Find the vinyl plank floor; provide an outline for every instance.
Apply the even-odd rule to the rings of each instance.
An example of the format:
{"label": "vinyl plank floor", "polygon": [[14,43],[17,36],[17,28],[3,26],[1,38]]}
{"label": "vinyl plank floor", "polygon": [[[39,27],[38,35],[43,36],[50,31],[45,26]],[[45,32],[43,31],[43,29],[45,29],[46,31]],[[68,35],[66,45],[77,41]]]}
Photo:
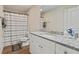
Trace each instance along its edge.
{"label": "vinyl plank floor", "polygon": [[25,47],[27,46],[21,48],[21,49],[14,51],[12,51],[12,46],[6,46],[8,47],[4,47],[3,50],[2,54],[30,54],[29,47],[30,46]]}

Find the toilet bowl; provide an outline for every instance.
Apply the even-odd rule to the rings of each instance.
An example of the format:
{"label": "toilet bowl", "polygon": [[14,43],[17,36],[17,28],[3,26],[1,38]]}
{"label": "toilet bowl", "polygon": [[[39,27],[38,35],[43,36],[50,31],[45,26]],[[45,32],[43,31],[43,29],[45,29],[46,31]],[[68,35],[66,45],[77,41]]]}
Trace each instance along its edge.
{"label": "toilet bowl", "polygon": [[29,44],[29,38],[28,37],[24,37],[23,39],[22,37],[20,41],[22,42],[22,46],[28,46]]}

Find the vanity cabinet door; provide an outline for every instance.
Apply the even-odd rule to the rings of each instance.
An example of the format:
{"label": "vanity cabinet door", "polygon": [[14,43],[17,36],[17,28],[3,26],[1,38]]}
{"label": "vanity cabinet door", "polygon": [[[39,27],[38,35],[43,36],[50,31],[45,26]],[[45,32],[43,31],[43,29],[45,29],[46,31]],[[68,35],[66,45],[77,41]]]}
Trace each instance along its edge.
{"label": "vanity cabinet door", "polygon": [[58,44],[56,44],[56,54],[78,54],[79,52],[75,50],[69,48]]}
{"label": "vanity cabinet door", "polygon": [[74,50],[69,48],[67,48],[68,54],[79,54],[79,51]]}
{"label": "vanity cabinet door", "polygon": [[42,38],[41,42],[42,40],[41,45],[43,46],[42,51],[42,53],[47,54],[55,54],[55,43],[48,40]]}
{"label": "vanity cabinet door", "polygon": [[37,53],[37,49],[36,45],[37,45],[35,36],[34,36],[30,34],[29,39],[30,37],[30,52],[34,54],[35,53]]}
{"label": "vanity cabinet door", "polygon": [[30,34],[30,52],[34,54],[41,54],[42,53],[41,49],[42,47],[41,42],[41,38],[37,36]]}
{"label": "vanity cabinet door", "polygon": [[40,54],[50,54],[55,52],[55,43],[51,42],[50,41],[45,39],[31,34],[30,37],[30,51],[31,53]]}
{"label": "vanity cabinet door", "polygon": [[68,53],[66,49],[67,48],[61,45],[57,44],[56,45],[56,54],[67,54]]}

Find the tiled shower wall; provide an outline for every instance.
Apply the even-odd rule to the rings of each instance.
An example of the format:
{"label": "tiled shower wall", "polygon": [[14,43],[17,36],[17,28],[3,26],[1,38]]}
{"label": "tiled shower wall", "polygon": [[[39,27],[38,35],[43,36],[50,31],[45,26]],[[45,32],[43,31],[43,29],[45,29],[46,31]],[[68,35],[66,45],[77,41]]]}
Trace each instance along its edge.
{"label": "tiled shower wall", "polygon": [[4,30],[4,44],[5,46],[12,45],[16,44],[16,43],[20,42],[20,40],[24,39],[25,36],[27,36],[27,15],[23,15],[11,13],[5,12],[4,13],[5,18],[6,22],[6,26],[7,24],[6,28],[2,29]]}

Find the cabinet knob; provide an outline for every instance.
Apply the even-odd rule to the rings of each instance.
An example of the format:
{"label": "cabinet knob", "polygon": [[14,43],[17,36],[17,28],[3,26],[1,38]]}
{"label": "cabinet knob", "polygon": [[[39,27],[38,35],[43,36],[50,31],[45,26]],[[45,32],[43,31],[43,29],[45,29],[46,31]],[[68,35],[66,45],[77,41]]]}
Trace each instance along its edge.
{"label": "cabinet knob", "polygon": [[64,54],[67,54],[67,51],[64,51]]}
{"label": "cabinet knob", "polygon": [[39,46],[40,48],[44,48],[40,45]]}

